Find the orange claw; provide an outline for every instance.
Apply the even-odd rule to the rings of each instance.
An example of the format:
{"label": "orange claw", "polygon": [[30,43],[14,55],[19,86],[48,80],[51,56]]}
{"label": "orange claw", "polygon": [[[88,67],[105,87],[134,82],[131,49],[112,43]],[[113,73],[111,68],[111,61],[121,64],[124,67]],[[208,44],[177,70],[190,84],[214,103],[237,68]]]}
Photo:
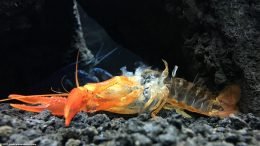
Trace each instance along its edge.
{"label": "orange claw", "polygon": [[82,89],[84,88],[77,87],[79,88],[74,88],[69,94],[64,108],[63,106],[64,111],[63,116],[64,114],[65,121],[65,125],[68,127],[73,117],[79,112],[86,106],[86,99],[92,98],[90,97],[86,97],[91,94],[87,94],[86,90]]}
{"label": "orange claw", "polygon": [[18,104],[10,104],[11,106],[22,110],[34,112],[40,112],[44,110],[50,110],[53,115],[60,115],[60,116],[64,114],[64,107],[66,103],[67,99],[63,97],[67,95],[68,94],[60,94],[38,95],[34,95],[28,96],[12,94],[12,95],[9,96],[9,99],[15,99],[21,101],[25,103],[32,104],[30,107],[30,105]]}

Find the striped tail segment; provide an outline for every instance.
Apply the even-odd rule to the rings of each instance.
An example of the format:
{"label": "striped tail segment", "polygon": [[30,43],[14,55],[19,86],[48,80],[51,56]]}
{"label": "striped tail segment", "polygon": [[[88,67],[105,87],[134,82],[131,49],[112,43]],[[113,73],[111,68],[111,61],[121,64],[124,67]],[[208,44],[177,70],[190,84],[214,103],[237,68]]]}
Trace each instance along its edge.
{"label": "striped tail segment", "polygon": [[176,108],[183,109],[193,112],[210,116],[212,112],[218,111],[222,111],[224,110],[221,106],[216,99],[216,95],[215,95],[211,92],[210,91],[184,79],[180,78],[172,77],[170,83],[170,92],[169,97],[167,103]]}

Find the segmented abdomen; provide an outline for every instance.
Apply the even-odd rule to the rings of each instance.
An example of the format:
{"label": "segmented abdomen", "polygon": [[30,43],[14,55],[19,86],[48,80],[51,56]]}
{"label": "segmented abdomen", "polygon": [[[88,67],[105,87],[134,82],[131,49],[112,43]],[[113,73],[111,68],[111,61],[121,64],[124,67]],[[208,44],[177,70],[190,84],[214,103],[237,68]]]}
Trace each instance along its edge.
{"label": "segmented abdomen", "polygon": [[214,110],[219,110],[217,111],[224,110],[219,106],[215,104],[214,104],[216,100],[215,101],[216,96],[206,89],[199,86],[193,83],[187,81],[181,78],[179,78],[173,77],[170,82],[170,94],[168,99],[168,103],[179,108],[188,110],[189,111],[195,112],[207,115]]}

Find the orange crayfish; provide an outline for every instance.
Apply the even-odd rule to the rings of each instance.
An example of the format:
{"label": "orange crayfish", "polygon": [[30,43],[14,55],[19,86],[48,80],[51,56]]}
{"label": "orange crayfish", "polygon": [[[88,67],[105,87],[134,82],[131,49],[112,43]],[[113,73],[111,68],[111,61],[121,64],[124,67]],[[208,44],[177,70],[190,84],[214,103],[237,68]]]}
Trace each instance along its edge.
{"label": "orange crayfish", "polygon": [[[187,116],[182,110],[186,110],[209,116],[217,116],[224,117],[236,112],[238,111],[236,105],[238,101],[240,93],[240,88],[236,85],[232,85],[225,89],[217,96],[214,95],[209,91],[183,79],[175,77],[177,68],[175,68],[170,78],[168,74],[169,74],[167,62],[163,60],[166,68],[161,72],[153,70],[148,67],[140,67],[135,70],[135,72],[128,72],[124,67],[122,70],[123,74],[121,76],[117,76],[105,81],[97,83],[89,83],[83,86],[79,86],[76,73],[76,81],[77,87],[73,89],[68,93],[39,95],[32,95],[28,96],[11,94],[8,99],[0,100],[2,101],[15,99],[31,105],[15,104],[11,104],[11,106],[22,110],[34,112],[40,112],[44,110],[49,110],[53,115],[64,116],[65,120],[65,125],[68,127],[72,119],[78,112],[83,111],[87,112],[106,111],[121,114],[134,114],[144,112],[149,112],[153,117],[163,108],[170,109],[174,108],[180,113]],[[76,66],[76,71],[77,73],[77,64]]]}

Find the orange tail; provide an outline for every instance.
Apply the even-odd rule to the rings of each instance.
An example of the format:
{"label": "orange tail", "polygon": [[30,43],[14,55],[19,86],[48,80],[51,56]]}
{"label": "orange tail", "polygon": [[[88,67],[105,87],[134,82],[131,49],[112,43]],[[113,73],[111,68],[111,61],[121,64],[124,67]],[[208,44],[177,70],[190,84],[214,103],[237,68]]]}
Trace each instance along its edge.
{"label": "orange tail", "polygon": [[50,110],[53,115],[63,115],[64,113],[64,109],[67,98],[63,98],[68,95],[66,94],[58,94],[40,95],[34,95],[28,96],[12,94],[13,95],[9,95],[9,99],[4,100],[2,101],[11,100],[17,100],[21,101],[25,103],[31,104],[33,105],[15,104],[9,104],[13,107],[23,110],[33,112],[40,112],[44,110]]}
{"label": "orange tail", "polygon": [[230,114],[238,112],[238,109],[237,104],[240,98],[241,90],[239,85],[233,84],[235,85],[230,85],[225,88],[219,95],[216,99],[220,104],[224,110],[220,112],[217,113],[218,116],[223,117],[229,116]]}

